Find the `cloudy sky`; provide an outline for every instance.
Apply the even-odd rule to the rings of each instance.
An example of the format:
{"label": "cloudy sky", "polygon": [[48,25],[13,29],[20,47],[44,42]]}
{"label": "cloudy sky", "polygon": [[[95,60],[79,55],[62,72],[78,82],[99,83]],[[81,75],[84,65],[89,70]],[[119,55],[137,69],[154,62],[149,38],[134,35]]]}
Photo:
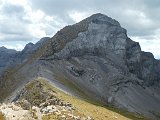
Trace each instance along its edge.
{"label": "cloudy sky", "polygon": [[24,45],[29,42],[33,42],[34,43],[38,41],[41,37],[47,36],[51,37],[60,29],[69,24],[75,23],[95,13],[102,13],[107,15],[119,21],[122,27],[126,28],[128,32],[128,36],[134,40],[139,42],[143,50],[152,52],[156,58],[160,58],[160,0],[0,0],[0,46],[3,46],[19,50],[23,49]]}

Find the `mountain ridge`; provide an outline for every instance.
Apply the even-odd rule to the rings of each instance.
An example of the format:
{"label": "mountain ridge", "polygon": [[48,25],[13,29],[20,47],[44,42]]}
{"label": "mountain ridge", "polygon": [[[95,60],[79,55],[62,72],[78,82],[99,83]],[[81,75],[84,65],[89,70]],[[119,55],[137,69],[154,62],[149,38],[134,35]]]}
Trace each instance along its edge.
{"label": "mountain ridge", "polygon": [[0,70],[0,74],[2,74],[4,70],[10,67],[13,67],[24,62],[25,60],[25,59],[29,58],[29,56],[35,52],[41,45],[49,39],[49,37],[44,37],[40,39],[36,44],[30,43],[26,44],[26,45],[22,51],[17,51],[13,49],[8,49],[5,47],[4,46],[0,47],[0,68],[1,66]]}
{"label": "mountain ridge", "polygon": [[[71,83],[91,97],[98,100],[103,103],[113,105],[121,109],[125,109],[131,112],[137,113],[154,119],[159,119],[159,115],[160,101],[159,91],[160,91],[159,85],[160,77],[160,61],[155,59],[151,53],[143,52],[140,47],[139,43],[132,41],[127,35],[127,31],[120,26],[119,22],[109,17],[102,14],[95,14],[90,17],[85,19],[78,23],[66,27],[57,32],[53,37],[49,39],[32,54],[28,57],[26,61],[17,69],[12,71],[16,72],[11,74],[6,74],[7,77],[2,77],[0,81],[2,86],[1,91],[4,90],[3,83],[8,77],[8,83],[4,83],[7,85],[11,84],[15,85],[15,88],[8,88],[8,94],[19,86],[25,84],[35,77],[40,76],[49,79],[53,82],[58,81],[65,85],[65,81]],[[21,83],[17,84],[13,83],[20,81]],[[0,95],[2,96],[2,94],[0,91]]]}

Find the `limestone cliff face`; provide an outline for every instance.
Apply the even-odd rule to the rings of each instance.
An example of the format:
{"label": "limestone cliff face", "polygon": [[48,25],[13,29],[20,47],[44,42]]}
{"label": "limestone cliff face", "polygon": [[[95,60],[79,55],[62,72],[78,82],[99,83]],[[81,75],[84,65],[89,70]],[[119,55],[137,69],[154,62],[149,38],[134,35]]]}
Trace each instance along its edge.
{"label": "limestone cliff face", "polygon": [[87,54],[99,55],[103,55],[106,56],[107,54],[112,52],[122,58],[123,58],[125,53],[126,39],[127,38],[126,31],[125,29],[121,28],[120,24],[116,21],[106,16],[99,14],[92,16],[90,21],[88,24],[88,26],[87,31],[78,33],[78,34],[77,38],[73,39],[72,42],[67,43],[63,49],[59,52],[55,54],[59,58],[64,58],[80,56]]}
{"label": "limestone cliff face", "polygon": [[129,39],[128,38],[127,43],[128,43],[126,49],[126,56],[127,64],[129,71],[130,72],[136,75],[138,78],[143,80],[145,85],[149,86],[153,86],[157,84],[159,84],[160,80],[160,61],[155,59],[152,53],[141,51],[140,48],[139,44]]}
{"label": "limestone cliff face", "polygon": [[[157,93],[160,91],[159,87],[160,77],[160,61],[156,60],[151,53],[143,52],[140,47],[139,43],[133,41],[128,37],[125,29],[121,27],[119,23],[115,20],[109,17],[102,14],[95,14],[90,17],[85,19],[78,23],[71,26],[68,26],[59,31],[54,37],[50,39],[47,45],[45,45],[43,53],[43,60],[50,63],[54,64],[50,69],[55,75],[72,82],[78,86],[79,88],[83,88],[84,92],[99,99],[104,102],[112,104],[121,108],[124,108],[128,110],[133,112],[137,112],[144,115],[151,116],[156,116],[158,111],[160,107],[160,97]],[[148,99],[148,101],[144,100]]]}
{"label": "limestone cliff face", "polygon": [[86,54],[93,54],[97,55],[100,54],[104,55],[108,53],[109,52],[113,52],[121,57],[124,57],[126,44],[127,35],[126,34],[126,30],[120,26],[120,24],[115,20],[104,15],[99,13],[99,14],[92,15],[92,16],[78,23],[71,26],[68,26],[59,31],[50,41],[47,47],[47,49],[45,53],[48,52],[48,55],[52,55],[56,52],[55,57],[59,58],[59,59],[63,58],[67,58],[75,56],[80,56]]}
{"label": "limestone cliff face", "polygon": [[[49,79],[56,83],[61,82],[60,86],[64,87],[66,82],[72,83],[74,85],[79,89],[89,96],[102,102],[106,104],[111,104],[119,108],[125,109],[129,111],[141,114],[152,118],[159,119],[160,97],[159,93],[160,91],[160,61],[155,59],[151,53],[143,52],[140,47],[139,43],[133,41],[128,37],[125,29],[120,26],[119,22],[105,15],[101,14],[95,14],[78,23],[66,27],[56,33],[53,37],[49,39],[34,52],[30,58],[27,58],[27,62],[16,69],[12,75],[13,81],[21,81],[24,85],[26,81],[34,77],[39,76]],[[15,90],[18,85],[13,82],[9,84],[13,84]],[[4,76],[0,82],[4,82]],[[0,92],[0,97],[4,93]],[[0,91],[4,89],[3,85]],[[12,90],[14,89],[9,89],[8,92]],[[10,80],[10,77],[6,78]],[[24,81],[20,80],[23,78]]]}
{"label": "limestone cliff face", "polygon": [[[154,59],[153,55],[150,53],[145,52],[141,51],[141,49],[139,45],[139,43],[133,41],[129,38],[128,37],[126,33],[126,30],[120,26],[119,22],[109,17],[99,13],[99,14],[92,15],[92,16],[74,25],[70,26],[67,27],[58,32],[49,42],[53,44],[48,44],[47,49],[48,55],[50,58],[59,59],[66,59],[74,57],[78,57],[86,55],[90,55],[104,57],[110,57],[110,59],[116,63],[121,63],[120,67],[121,66],[125,67],[124,69],[130,73],[132,73],[136,75],[139,79],[141,79],[149,86],[153,84],[158,82],[160,78],[159,65],[159,61]],[[46,55],[46,52],[43,53]]]}

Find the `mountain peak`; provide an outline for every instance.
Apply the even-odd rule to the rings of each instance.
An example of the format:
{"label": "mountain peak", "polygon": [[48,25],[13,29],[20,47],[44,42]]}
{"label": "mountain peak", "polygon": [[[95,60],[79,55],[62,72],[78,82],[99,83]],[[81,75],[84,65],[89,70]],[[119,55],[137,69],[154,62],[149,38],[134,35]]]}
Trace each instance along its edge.
{"label": "mountain peak", "polygon": [[[74,25],[70,26],[68,26],[57,33],[55,41],[60,45],[62,45],[63,44],[59,42],[62,41],[64,46],[64,48],[60,48],[62,49],[60,52],[56,51],[55,57],[61,58],[69,58],[75,56],[82,56],[86,54],[99,55],[103,55],[110,54],[111,52],[117,55],[121,58],[123,58],[125,55],[126,46],[127,42],[126,41],[128,37],[127,38],[126,30],[120,26],[119,22],[107,16],[100,13],[99,13],[91,16]],[[63,42],[62,39],[58,40],[57,38],[61,37],[63,38],[67,36],[71,36],[71,35],[75,37],[69,37],[68,40],[66,39],[65,38]],[[74,30],[72,33],[70,32],[73,30]],[[65,35],[64,36],[64,37],[61,36]],[[65,40],[65,44],[64,42]]]}
{"label": "mountain peak", "polygon": [[26,45],[22,51],[24,51],[22,52],[26,51],[24,52],[29,51],[33,48],[34,44],[31,42],[30,42],[27,44]]}
{"label": "mountain peak", "polygon": [[1,47],[0,48],[1,49],[5,49],[7,48],[3,46]]}
{"label": "mountain peak", "polygon": [[79,95],[84,94],[100,102],[107,104],[111,104],[116,107],[125,109],[148,117],[155,118],[159,117],[160,99],[159,90],[160,92],[160,61],[154,59],[152,54],[141,51],[139,43],[132,41],[127,35],[125,29],[120,26],[119,22],[105,15],[99,13],[91,16],[73,25],[66,26],[55,34],[55,36],[39,44],[43,46],[39,46],[37,50],[38,43],[33,46],[33,49],[29,49],[30,51],[20,55],[25,63],[26,64],[21,64],[8,72],[1,78],[0,91],[1,100],[6,97],[14,90],[20,86],[24,85],[33,78],[38,77],[44,78],[48,81],[52,82],[62,90],[73,91]]}
{"label": "mountain peak", "polygon": [[109,24],[117,26],[120,26],[119,22],[114,19],[113,19],[110,17],[109,17],[106,15],[99,13],[95,14],[94,14],[87,18],[88,19],[92,22],[98,24]]}
{"label": "mountain peak", "polygon": [[5,52],[6,53],[13,54],[17,53],[17,51],[13,49],[7,49],[7,48],[3,46],[1,47],[0,48],[0,52]]}
{"label": "mountain peak", "polygon": [[35,45],[31,42],[30,41],[27,45],[26,43],[26,47],[29,48]]}

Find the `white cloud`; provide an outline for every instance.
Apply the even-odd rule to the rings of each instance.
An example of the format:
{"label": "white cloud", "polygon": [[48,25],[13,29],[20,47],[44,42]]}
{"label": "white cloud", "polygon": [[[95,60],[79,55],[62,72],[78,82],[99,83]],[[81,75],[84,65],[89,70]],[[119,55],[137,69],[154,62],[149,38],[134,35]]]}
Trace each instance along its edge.
{"label": "white cloud", "polygon": [[8,3],[10,3],[14,5],[19,5],[24,6],[28,4],[28,1],[26,0],[2,0],[5,1]]}
{"label": "white cloud", "polygon": [[45,36],[47,36],[45,32],[46,31],[41,29],[41,25],[40,24],[36,25],[38,24],[34,25],[31,25],[29,28],[30,33],[34,38],[38,38],[39,39]]}
{"label": "white cloud", "polygon": [[157,38],[157,36],[150,36],[150,39],[147,39],[139,37],[131,37],[131,39],[140,43],[142,51],[150,52],[154,54],[153,55],[156,57],[154,58],[160,59],[160,52],[159,54],[160,49],[159,44],[160,46],[160,38]]}
{"label": "white cloud", "polygon": [[[0,41],[27,41],[38,40],[43,37],[47,36],[51,37],[58,30],[66,25],[67,25],[62,19],[55,16],[51,16],[47,15],[41,10],[38,9],[36,10],[32,8],[30,3],[26,0],[2,0],[3,5],[1,5],[0,12],[0,32],[1,38],[0,36]],[[14,10],[18,8],[23,8],[22,11],[17,11],[20,13],[16,13],[18,12]],[[16,14],[13,14],[10,12],[15,11]],[[18,18],[18,14],[20,14],[19,16]]]}
{"label": "white cloud", "polygon": [[85,12],[72,11],[68,13],[71,18],[72,18],[74,22],[79,22],[85,18],[89,16],[89,14]]}
{"label": "white cloud", "polygon": [[33,22],[31,23],[35,23],[39,22],[44,18],[45,14],[40,10],[32,11],[32,9],[28,9],[30,10],[26,9],[26,14],[23,18],[23,19]]}
{"label": "white cloud", "polygon": [[47,16],[46,15],[45,20],[49,22],[53,22],[54,18],[50,16]]}

